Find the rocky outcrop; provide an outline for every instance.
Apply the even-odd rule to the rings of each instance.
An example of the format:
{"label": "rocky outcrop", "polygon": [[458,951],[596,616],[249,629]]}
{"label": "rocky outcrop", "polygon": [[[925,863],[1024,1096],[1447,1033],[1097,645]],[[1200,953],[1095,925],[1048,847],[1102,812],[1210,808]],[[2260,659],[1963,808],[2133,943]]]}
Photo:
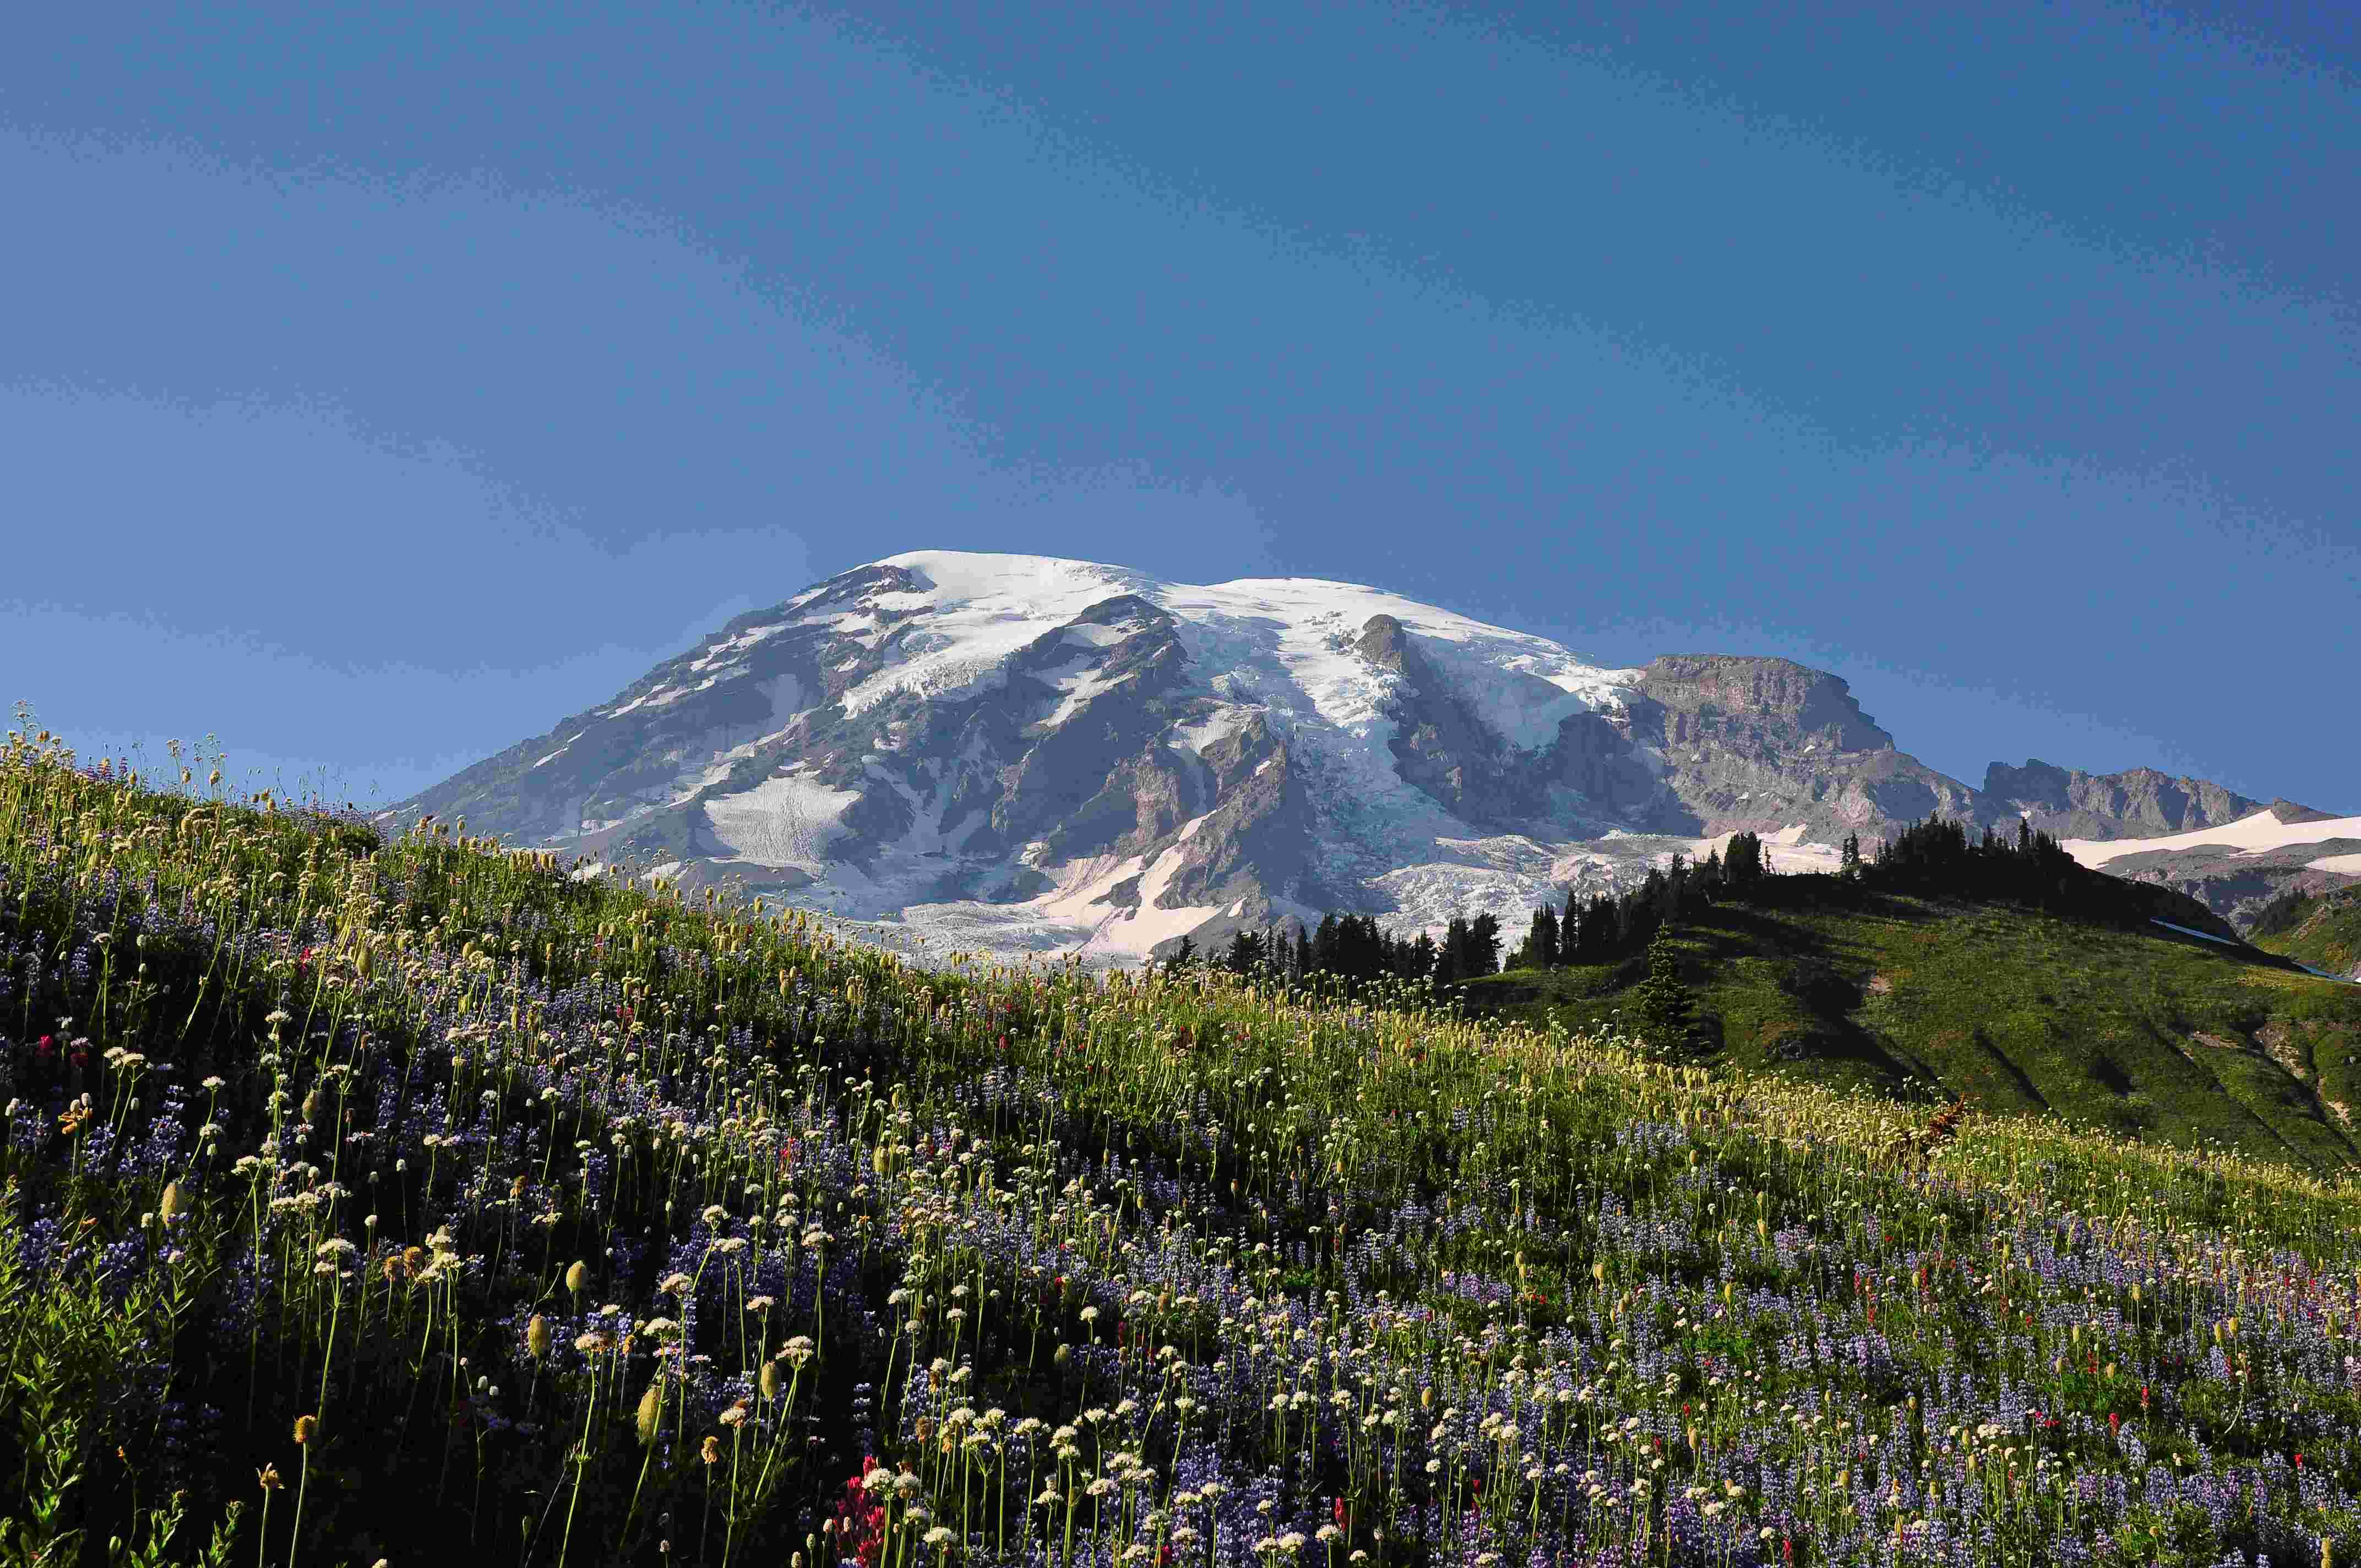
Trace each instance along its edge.
{"label": "rocky outcrop", "polygon": [[1642,671],[1635,688],[1646,700],[1633,705],[1632,732],[1662,751],[1669,800],[1657,810],[1659,826],[1711,836],[1739,830],[1774,832],[1799,826],[1813,841],[1835,844],[1852,832],[1871,844],[1905,823],[1938,815],[1981,820],[1984,814],[1973,789],[1894,749],[1893,738],[1859,707],[1844,680],[1784,660],[1722,655],[1679,655],[1656,660]]}
{"label": "rocky outcrop", "polygon": [[1718,654],[1661,656],[1642,670],[1636,686],[1664,709],[1663,734],[1667,744],[1708,743],[1797,751],[1815,746],[1833,752],[1892,751],[1894,739],[1861,711],[1843,679],[1784,659]]}
{"label": "rocky outcrop", "polygon": [[1388,744],[1400,775],[1456,817],[1477,826],[1508,827],[1531,818],[1546,802],[1542,774],[1520,762],[1418,648],[1399,619],[1380,614],[1365,622],[1355,648],[1369,666],[1395,676],[1392,698],[1386,708],[1394,727]]}
{"label": "rocky outcrop", "polygon": [[2098,775],[2031,760],[2019,768],[1995,762],[1988,767],[1982,791],[1998,812],[2026,817],[2037,829],[2064,839],[2160,837],[2228,824],[2265,808],[2262,804],[2208,781],[2170,775],[2147,768]]}

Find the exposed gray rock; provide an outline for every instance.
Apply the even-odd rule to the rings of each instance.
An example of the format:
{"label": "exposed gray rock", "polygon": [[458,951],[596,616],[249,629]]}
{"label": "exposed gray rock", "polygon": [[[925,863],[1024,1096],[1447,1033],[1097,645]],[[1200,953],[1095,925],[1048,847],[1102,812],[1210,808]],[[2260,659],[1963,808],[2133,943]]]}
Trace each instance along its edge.
{"label": "exposed gray rock", "polygon": [[2097,775],[2031,759],[2020,768],[1995,762],[1988,767],[1983,791],[2000,811],[2026,817],[2036,828],[2064,839],[2158,837],[2225,825],[2266,808],[2262,804],[2207,781],[2169,775],[2147,768]]}
{"label": "exposed gray rock", "polygon": [[1817,743],[1834,752],[1891,751],[1894,740],[1861,709],[1843,679],[1784,659],[1720,654],[1687,654],[1660,657],[1642,669],[1637,685],[1666,711],[1664,732],[1668,741],[1678,744],[1708,739],[1722,742],[1741,734],[1794,748]]}
{"label": "exposed gray rock", "polygon": [[1399,619],[1381,613],[1365,622],[1355,649],[1373,667],[1397,676],[1388,713],[1395,728],[1388,744],[1400,775],[1447,811],[1471,825],[1510,828],[1546,809],[1545,777],[1541,771],[1519,765],[1520,759],[1418,649]]}
{"label": "exposed gray rock", "polygon": [[1895,750],[1892,737],[1860,708],[1843,679],[1784,660],[1725,655],[1677,655],[1656,660],[1642,671],[1635,686],[1646,700],[1632,705],[1632,733],[1663,751],[1671,801],[1660,805],[1655,821],[1662,830],[1713,836],[1742,830],[1773,833],[1800,824],[1813,842],[1837,843],[1856,831],[1869,846],[1909,821],[1938,815],[1982,820],[1985,815],[1973,789]]}

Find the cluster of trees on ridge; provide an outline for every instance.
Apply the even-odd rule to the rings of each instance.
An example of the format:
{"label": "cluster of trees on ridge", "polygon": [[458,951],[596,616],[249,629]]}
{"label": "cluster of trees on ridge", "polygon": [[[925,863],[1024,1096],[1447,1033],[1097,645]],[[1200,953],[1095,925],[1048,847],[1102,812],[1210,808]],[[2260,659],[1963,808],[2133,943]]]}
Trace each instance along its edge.
{"label": "cluster of trees on ridge", "polygon": [[1191,939],[1184,936],[1169,969],[1204,963],[1246,977],[1277,978],[1293,984],[1324,976],[1349,982],[1429,981],[1442,985],[1499,970],[1501,925],[1488,913],[1451,921],[1441,942],[1424,931],[1410,937],[1386,929],[1372,916],[1331,912],[1314,928],[1295,921],[1260,930],[1240,929],[1218,954],[1199,955]]}
{"label": "cluster of trees on ridge", "polygon": [[[1510,970],[1620,962],[1647,950],[1655,936],[1719,903],[1784,908],[1844,907],[1870,891],[2014,903],[2071,917],[2123,919],[2125,883],[2081,869],[2054,838],[2021,821],[2014,837],[1987,828],[1977,838],[1960,821],[1931,818],[1911,824],[1864,858],[1858,834],[1847,836],[1837,873],[1773,874],[1759,834],[1736,833],[1726,850],[1693,862],[1675,853],[1667,868],[1652,868],[1641,884],[1619,894],[1567,893],[1564,906],[1537,908],[1522,941],[1506,959]],[[1238,932],[1218,954],[1200,954],[1185,937],[1170,967],[1206,962],[1235,973],[1302,984],[1323,975],[1351,982],[1387,979],[1447,985],[1495,972],[1502,967],[1500,923],[1489,913],[1451,922],[1443,939],[1389,932],[1371,916],[1329,913],[1314,928],[1299,922]]]}

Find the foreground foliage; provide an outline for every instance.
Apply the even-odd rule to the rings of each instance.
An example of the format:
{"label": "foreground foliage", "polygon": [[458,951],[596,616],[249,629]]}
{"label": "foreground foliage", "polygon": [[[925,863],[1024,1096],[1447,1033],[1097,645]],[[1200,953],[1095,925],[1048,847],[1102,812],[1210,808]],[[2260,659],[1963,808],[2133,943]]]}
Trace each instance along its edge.
{"label": "foreground foliage", "polygon": [[153,792],[17,735],[0,759],[0,1050],[9,1100],[0,1226],[0,1415],[22,1459],[0,1475],[0,1561],[401,1563],[455,1552],[502,1562],[1120,1564],[2006,1563],[2312,1561],[2361,1540],[2355,1190],[2227,1155],[2201,1157],[1957,1110],[1918,1124],[1891,1101],[1655,1064],[1605,1038],[1456,1019],[1409,990],[1326,1003],[1217,980],[906,966],[795,917],[599,883],[428,823],[394,839],[320,813]]}

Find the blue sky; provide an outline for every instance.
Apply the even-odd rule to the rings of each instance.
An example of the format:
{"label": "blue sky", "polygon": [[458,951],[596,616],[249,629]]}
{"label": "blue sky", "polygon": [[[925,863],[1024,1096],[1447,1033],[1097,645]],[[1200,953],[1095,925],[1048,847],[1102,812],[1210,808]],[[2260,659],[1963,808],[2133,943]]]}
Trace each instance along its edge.
{"label": "blue sky", "polygon": [[22,697],[91,753],[216,733],[236,775],[390,800],[595,704],[723,620],[858,563],[910,548],[996,548],[1110,560],[1186,581],[1291,574],[1366,581],[1550,636],[1612,664],[1695,650],[1781,654],[1839,672],[1905,749],[1976,784],[1992,759],[2192,771],[2253,794],[2361,811],[2361,734],[2350,707],[2361,585],[2361,47],[2349,7],[1288,6],[983,7],[52,7],[16,18],[0,64],[1,701]]}

